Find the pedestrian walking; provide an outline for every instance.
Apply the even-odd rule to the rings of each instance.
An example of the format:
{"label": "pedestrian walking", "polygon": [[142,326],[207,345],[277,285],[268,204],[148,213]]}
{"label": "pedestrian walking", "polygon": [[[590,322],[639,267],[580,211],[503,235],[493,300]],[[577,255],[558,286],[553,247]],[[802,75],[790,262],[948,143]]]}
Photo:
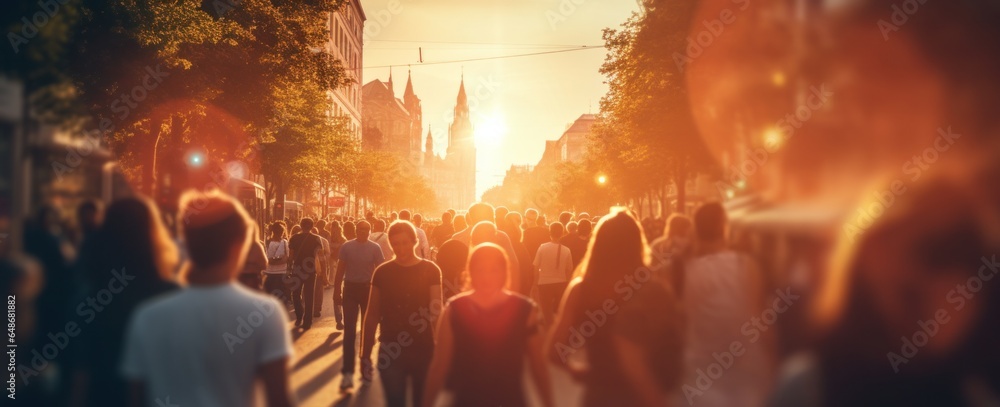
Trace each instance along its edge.
{"label": "pedestrian walking", "polygon": [[570,249],[572,256],[574,269],[579,266],[586,254],[588,246],[590,241],[592,229],[592,223],[588,220],[581,220],[578,225],[574,222],[569,223],[577,227],[572,231],[567,231],[559,242]]}
{"label": "pedestrian walking", "polygon": [[383,258],[387,260],[392,258],[393,256],[392,248],[389,242],[388,235],[386,232],[386,222],[377,218],[371,226],[373,230],[370,235],[369,240],[377,244],[380,248],[383,254]]}
{"label": "pedestrian walking", "polygon": [[[714,202],[701,205],[694,214],[694,225],[698,253],[684,264],[683,304],[688,313],[689,329],[685,354],[686,365],[684,383],[694,384],[700,375],[699,370],[716,362],[715,352],[730,346],[733,338],[746,334],[741,328],[745,322],[759,317],[764,310],[763,276],[751,257],[728,248],[728,217],[721,203]],[[740,356],[740,363],[735,364],[698,399],[698,404],[706,406],[744,406],[755,407],[764,405],[773,383],[774,361],[775,350],[770,346],[773,342],[766,336],[747,347]]]}
{"label": "pedestrian walking", "polygon": [[296,315],[296,325],[306,330],[311,328],[314,315],[316,275],[321,266],[322,243],[319,236],[313,233],[313,220],[307,216],[299,220],[301,232],[291,237],[288,243],[291,262],[292,285],[291,290],[293,303]]}
{"label": "pedestrian walking", "polygon": [[107,209],[107,220],[96,230],[91,230],[88,235],[87,253],[81,252],[87,260],[87,264],[83,264],[86,298],[96,298],[103,292],[118,290],[114,300],[102,306],[99,315],[86,315],[90,322],[85,330],[81,330],[80,345],[81,353],[75,369],[73,388],[80,392],[72,395],[82,406],[107,407],[128,406],[129,384],[119,371],[125,340],[125,329],[135,309],[144,301],[180,288],[172,279],[177,256],[177,252],[154,204],[145,198],[129,197],[114,201]]}
{"label": "pedestrian walking", "polygon": [[[252,221],[237,200],[216,191],[206,193],[189,191],[182,197],[181,204],[184,222],[183,232],[191,263],[187,277],[190,287],[147,301],[135,311],[128,325],[121,372],[132,384],[132,394],[137,396],[133,405],[228,406],[251,406],[260,403],[255,398],[255,383],[261,383],[268,406],[292,406],[295,402],[289,390],[288,364],[293,352],[285,314],[274,298],[245,288],[235,281],[250,244]],[[248,329],[253,331],[250,335],[243,334]]]}
{"label": "pedestrian walking", "polygon": [[[335,275],[339,263],[339,257],[340,249],[347,240],[343,233],[342,227],[340,221],[334,220],[329,225],[329,232],[331,236],[330,245],[330,286],[334,287]],[[334,306],[334,311],[335,319],[338,329],[343,329],[343,312],[342,305],[339,304],[335,294],[332,294],[332,299]]]}
{"label": "pedestrian walking", "polygon": [[[381,248],[369,239],[371,225],[366,221],[358,221],[357,226],[357,238],[342,244],[339,253],[339,263],[335,277],[334,288],[335,304],[341,304],[344,311],[344,327],[337,327],[344,330],[343,349],[343,359],[341,389],[348,389],[353,387],[356,362],[356,340],[359,320],[364,321],[368,305],[373,273],[377,266],[383,263],[384,259]],[[363,378],[370,382],[370,374],[363,371]]]}
{"label": "pedestrian walking", "polygon": [[525,358],[529,361],[530,370],[544,407],[554,406],[547,364],[543,358],[542,345],[543,340],[538,324],[536,307],[528,298],[504,289],[507,278],[507,257],[500,247],[488,242],[476,247],[470,256],[468,266],[472,291],[461,294],[450,300],[441,317],[438,339],[424,394],[423,406],[433,406],[442,390],[446,388],[453,393],[455,407],[501,406],[518,407],[527,406],[522,379]]}
{"label": "pedestrian walking", "polygon": [[[620,311],[633,302],[635,296],[652,286],[650,282],[637,288],[629,285],[629,291],[622,292],[621,281],[641,281],[641,275],[648,275],[648,251],[642,229],[637,220],[626,211],[617,211],[601,220],[596,231],[592,248],[581,264],[582,274],[571,281],[565,294],[547,345],[550,360],[584,385],[583,407],[621,406],[645,406],[649,402],[647,398],[652,388],[660,399],[658,405],[664,404],[668,393],[677,389],[666,385],[677,380],[675,375],[671,378],[669,372],[680,369],[679,361],[670,365],[671,360],[679,360],[680,356],[658,358],[655,370],[644,364],[639,366],[649,371],[661,372],[662,375],[639,381],[627,370],[634,367],[632,355],[661,355],[658,351],[679,351],[679,344],[669,338],[681,335],[670,328],[676,321],[655,319],[675,315],[667,312],[657,313],[645,329],[651,335],[624,345],[631,351],[627,360],[620,356],[622,334],[618,328]],[[593,317],[603,322],[586,338],[573,339],[574,333],[584,324],[594,324]],[[587,359],[581,363],[576,344],[581,342]],[[634,307],[642,316],[657,308]],[[648,379],[654,380],[655,386],[645,386]],[[661,339],[665,344],[654,343]],[[658,365],[665,360],[666,365]],[[626,334],[625,339],[633,338]],[[662,310],[676,309],[667,307]]]}
{"label": "pedestrian walking", "polygon": [[431,244],[440,249],[445,242],[455,233],[455,227],[453,223],[453,216],[451,212],[446,211],[442,213],[441,224],[435,226],[431,234]]}
{"label": "pedestrian walking", "polygon": [[538,274],[537,280],[539,304],[543,312],[546,324],[551,324],[560,302],[574,271],[571,250],[560,242],[560,237],[564,234],[562,223],[555,222],[549,226],[550,242],[541,245],[535,256],[534,266]]}
{"label": "pedestrian walking", "polygon": [[370,366],[376,330],[380,331],[378,365],[387,407],[402,407],[406,406],[407,380],[412,383],[412,403],[416,406],[422,401],[425,381],[434,350],[434,335],[433,330],[442,306],[441,273],[435,264],[416,255],[416,248],[418,243],[416,230],[410,222],[399,221],[391,225],[389,234],[396,256],[376,269],[372,279],[367,316],[364,323],[362,361]]}
{"label": "pedestrian walking", "polygon": [[291,294],[286,281],[288,277],[289,250],[288,245],[288,241],[285,237],[285,224],[281,221],[276,221],[271,224],[269,228],[269,235],[266,247],[266,255],[268,259],[268,264],[264,278],[264,290],[279,299],[281,303],[289,307],[291,306]]}

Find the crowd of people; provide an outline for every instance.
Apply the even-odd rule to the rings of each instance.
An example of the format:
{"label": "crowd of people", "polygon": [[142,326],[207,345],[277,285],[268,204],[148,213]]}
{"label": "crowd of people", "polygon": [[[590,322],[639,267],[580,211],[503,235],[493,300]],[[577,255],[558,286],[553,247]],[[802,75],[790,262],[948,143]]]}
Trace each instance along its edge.
{"label": "crowd of people", "polygon": [[[461,214],[450,209],[432,222],[406,210],[381,216],[308,218],[272,222],[261,232],[237,201],[218,191],[186,193],[176,227],[166,225],[155,204],[142,197],[122,198],[105,207],[89,200],[78,208],[78,232],[70,233],[53,209],[43,206],[25,236],[25,251],[39,261],[35,267],[4,262],[6,291],[17,297],[20,320],[17,378],[24,384],[22,396],[43,405],[112,406],[251,406],[259,382],[268,406],[296,405],[289,377],[294,351],[291,333],[308,331],[322,314],[328,292],[337,329],[344,331],[340,390],[355,389],[358,369],[362,387],[379,380],[388,406],[487,406],[566,405],[566,393],[553,389],[553,374],[566,375],[583,386],[582,406],[636,406],[895,405],[898,390],[919,384],[906,405],[971,405],[997,394],[996,343],[995,315],[998,296],[984,289],[966,314],[938,322],[922,360],[892,342],[909,329],[898,314],[900,306],[931,303],[935,286],[925,285],[920,301],[870,292],[879,273],[869,274],[883,257],[858,254],[844,273],[839,298],[845,317],[831,320],[806,367],[789,374],[778,374],[783,357],[769,316],[795,305],[797,296],[789,291],[773,293],[755,259],[728,244],[728,214],[720,203],[704,203],[689,216],[677,213],[664,220],[640,220],[622,207],[601,215],[564,212],[551,222],[534,208],[520,213],[478,202]],[[988,246],[973,223],[951,234],[964,244],[951,252],[911,261],[922,270],[946,266],[946,281],[959,281],[978,270],[997,272],[995,264],[978,265]],[[865,239],[889,239],[897,224],[874,227]],[[907,354],[904,362],[885,361],[887,351]],[[869,330],[879,336],[858,339]]]}

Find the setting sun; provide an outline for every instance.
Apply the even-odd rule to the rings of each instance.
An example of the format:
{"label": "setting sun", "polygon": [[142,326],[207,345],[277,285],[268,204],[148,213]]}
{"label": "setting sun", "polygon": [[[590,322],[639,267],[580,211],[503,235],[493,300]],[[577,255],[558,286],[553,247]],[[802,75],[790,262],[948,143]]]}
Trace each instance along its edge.
{"label": "setting sun", "polygon": [[476,122],[475,133],[476,145],[486,147],[499,146],[501,141],[506,134],[508,130],[506,122],[501,114],[493,113],[482,117]]}

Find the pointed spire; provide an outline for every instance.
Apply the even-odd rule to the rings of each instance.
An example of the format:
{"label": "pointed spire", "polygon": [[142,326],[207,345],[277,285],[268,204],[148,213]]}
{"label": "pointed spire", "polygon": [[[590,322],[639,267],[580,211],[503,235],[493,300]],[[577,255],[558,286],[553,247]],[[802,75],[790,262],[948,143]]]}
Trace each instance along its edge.
{"label": "pointed spire", "polygon": [[392,93],[394,96],[394,90],[392,74],[392,68],[390,65],[389,70],[389,74],[388,85],[387,85],[389,89]]}
{"label": "pointed spire", "polygon": [[412,74],[408,69],[408,76],[403,98],[404,102],[409,106],[417,102],[417,98],[413,89],[412,80]]}
{"label": "pointed spire", "polygon": [[412,78],[412,74],[408,69],[408,75],[406,87],[404,95],[405,94],[413,94]]}
{"label": "pointed spire", "polygon": [[464,84],[464,72],[463,72],[461,80],[459,92],[458,91],[457,103],[460,105],[467,105],[467,98],[465,89]]}
{"label": "pointed spire", "polygon": [[426,135],[425,152],[428,154],[433,155],[433,139],[430,126],[428,126],[427,137]]}

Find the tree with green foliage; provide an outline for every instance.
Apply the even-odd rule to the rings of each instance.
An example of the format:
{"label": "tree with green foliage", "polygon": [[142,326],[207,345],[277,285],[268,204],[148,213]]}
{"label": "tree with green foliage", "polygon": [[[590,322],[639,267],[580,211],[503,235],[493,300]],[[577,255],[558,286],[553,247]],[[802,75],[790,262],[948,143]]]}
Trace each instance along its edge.
{"label": "tree with green foliage", "polygon": [[[344,4],[345,0],[309,0],[297,2],[246,0],[237,3],[190,0],[171,2],[78,0],[63,5],[37,35],[21,46],[11,63],[4,57],[3,70],[31,83],[32,98],[44,99],[42,90],[60,96],[66,103],[49,103],[44,110],[66,124],[75,125],[78,132],[96,130],[116,154],[125,173],[146,192],[155,196],[157,173],[168,171],[177,153],[195,148],[204,150],[212,164],[219,167],[230,161],[247,161],[251,169],[264,173],[270,196],[283,200],[285,190],[292,186],[313,187],[320,157],[329,152],[352,153],[343,129],[330,121],[328,91],[352,82],[339,61],[323,51],[330,35],[327,16]],[[22,31],[20,15],[31,15],[37,2],[17,1],[19,15],[4,14],[4,26],[14,32]]]}
{"label": "tree with green foliage", "polygon": [[687,36],[698,4],[697,0],[668,1],[655,0],[645,3],[645,13],[635,13],[618,29],[605,29],[604,37],[609,53],[601,69],[608,78],[609,92],[601,101],[601,113],[590,138],[589,153],[594,166],[607,174],[612,181],[608,187],[619,196],[640,206],[645,201],[652,205],[655,200],[666,204],[668,186],[676,188],[676,211],[683,211],[686,204],[686,183],[699,172],[713,168],[708,152],[699,135],[691,112],[684,75],[672,59],[675,52],[683,54]]}

